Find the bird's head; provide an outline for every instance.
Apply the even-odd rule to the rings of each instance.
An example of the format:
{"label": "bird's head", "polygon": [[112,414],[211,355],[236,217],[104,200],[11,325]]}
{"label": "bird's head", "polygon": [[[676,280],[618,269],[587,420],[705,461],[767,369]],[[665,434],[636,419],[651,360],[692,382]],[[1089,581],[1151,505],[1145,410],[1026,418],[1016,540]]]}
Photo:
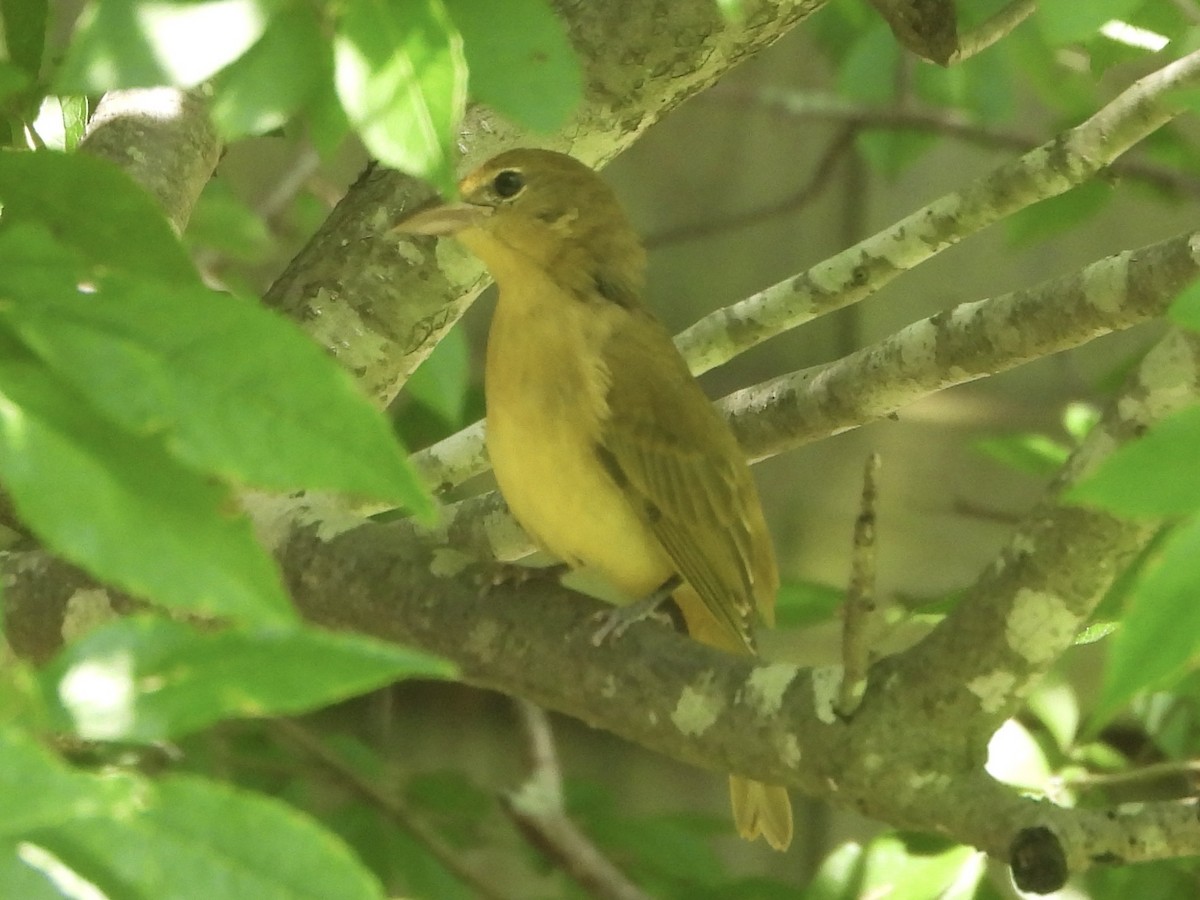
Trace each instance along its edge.
{"label": "bird's head", "polygon": [[634,302],[641,291],[645,254],[614,193],[594,171],[568,155],[546,150],[520,149],[504,152],[480,166],[459,183],[460,200],[423,209],[401,220],[394,228],[397,232],[455,236],[482,260],[502,287],[535,266],[567,289],[595,290]]}

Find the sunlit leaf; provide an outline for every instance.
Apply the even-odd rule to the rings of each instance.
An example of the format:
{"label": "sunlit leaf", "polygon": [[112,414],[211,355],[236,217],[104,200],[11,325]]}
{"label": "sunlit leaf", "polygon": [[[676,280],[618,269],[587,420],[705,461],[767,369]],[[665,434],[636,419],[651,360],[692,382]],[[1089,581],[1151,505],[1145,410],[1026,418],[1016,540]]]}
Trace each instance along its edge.
{"label": "sunlit leaf", "polygon": [[347,115],[370,152],[386,164],[433,182],[445,195],[454,193],[453,154],[456,128],[466,104],[467,70],[461,38],[440,0],[413,0],[397,4],[384,0],[346,0],[334,39],[335,75],[338,94]]}
{"label": "sunlit leaf", "polygon": [[274,3],[269,0],[93,0],[82,12],[56,80],[62,93],[97,94],[114,89],[163,85],[194,87],[242,55],[263,35]]}

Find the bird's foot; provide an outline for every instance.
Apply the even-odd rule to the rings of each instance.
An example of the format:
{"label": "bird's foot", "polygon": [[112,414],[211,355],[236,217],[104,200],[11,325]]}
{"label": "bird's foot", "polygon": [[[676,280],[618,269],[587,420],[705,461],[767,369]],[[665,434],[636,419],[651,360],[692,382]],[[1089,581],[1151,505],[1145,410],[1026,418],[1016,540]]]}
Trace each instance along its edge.
{"label": "bird's foot", "polygon": [[598,613],[593,618],[601,623],[592,636],[592,644],[598,647],[611,637],[614,640],[622,636],[627,629],[635,623],[656,615],[661,605],[682,582],[677,575],[672,577],[648,596],[627,606],[621,606]]}

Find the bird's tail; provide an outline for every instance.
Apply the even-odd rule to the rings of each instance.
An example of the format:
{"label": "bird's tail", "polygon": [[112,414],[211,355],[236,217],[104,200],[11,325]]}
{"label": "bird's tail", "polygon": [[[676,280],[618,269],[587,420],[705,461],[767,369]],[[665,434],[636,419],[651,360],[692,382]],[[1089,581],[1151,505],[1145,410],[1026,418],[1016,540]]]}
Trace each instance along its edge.
{"label": "bird's tail", "polygon": [[[785,850],[789,846],[794,830],[789,795],[784,787],[757,782],[732,773],[729,778],[731,803],[735,825],[740,836],[750,841],[762,836],[775,850]],[[712,614],[690,585],[685,584],[674,592],[673,597],[683,615],[689,636],[698,641],[737,654],[748,653],[745,642]]]}
{"label": "bird's tail", "polygon": [[729,782],[732,811],[735,825],[740,836],[747,840],[754,840],[761,835],[774,850],[785,851],[790,844],[793,834],[793,821],[789,795],[783,786],[765,784],[736,775],[729,775]]}

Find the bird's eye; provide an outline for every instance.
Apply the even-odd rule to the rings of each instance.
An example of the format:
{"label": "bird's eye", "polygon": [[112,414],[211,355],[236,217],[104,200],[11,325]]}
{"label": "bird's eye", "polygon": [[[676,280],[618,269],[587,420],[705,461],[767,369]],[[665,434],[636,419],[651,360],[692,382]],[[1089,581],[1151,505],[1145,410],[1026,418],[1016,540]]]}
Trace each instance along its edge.
{"label": "bird's eye", "polygon": [[497,195],[504,199],[509,199],[517,195],[525,185],[524,179],[518,170],[507,169],[498,173],[493,180],[492,185]]}

